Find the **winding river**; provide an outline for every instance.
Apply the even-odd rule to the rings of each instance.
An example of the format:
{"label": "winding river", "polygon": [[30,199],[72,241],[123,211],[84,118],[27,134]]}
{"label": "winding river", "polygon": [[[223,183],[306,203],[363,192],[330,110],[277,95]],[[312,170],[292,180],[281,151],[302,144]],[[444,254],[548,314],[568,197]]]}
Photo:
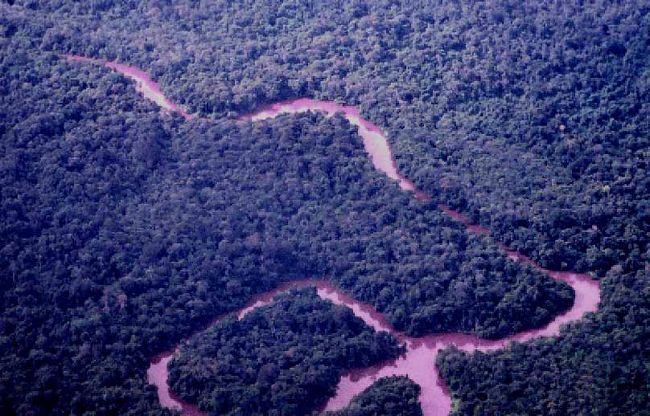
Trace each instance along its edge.
{"label": "winding river", "polygon": [[[295,287],[316,286],[319,297],[351,308],[355,315],[374,328],[392,333],[406,346],[406,352],[397,358],[372,367],[347,371],[340,379],[335,396],[330,399],[323,410],[336,410],[347,406],[353,397],[364,390],[381,377],[396,375],[406,375],[421,387],[420,402],[425,416],[441,416],[449,414],[451,407],[451,397],[443,381],[439,377],[435,364],[437,352],[452,345],[466,352],[498,350],[515,341],[522,342],[538,337],[545,337],[558,335],[563,324],[579,320],[587,313],[597,311],[600,298],[600,289],[598,283],[585,274],[551,271],[542,268],[526,257],[502,245],[500,246],[512,261],[526,263],[555,279],[565,282],[575,290],[575,301],[570,309],[559,315],[544,327],[526,331],[498,340],[485,340],[472,335],[453,333],[436,334],[422,337],[410,337],[394,329],[383,316],[370,305],[354,300],[328,282],[319,280],[304,280],[288,282],[269,292],[256,296],[248,305],[237,312],[239,319],[255,308],[269,303],[275,295]],[[397,181],[402,189],[412,193],[417,199],[427,199],[426,195],[416,189],[413,183],[399,173],[386,137],[380,128],[362,117],[356,108],[332,102],[302,98],[281,102],[263,107],[254,113],[240,117],[242,121],[256,121],[275,117],[281,114],[314,111],[322,112],[329,116],[340,113],[352,124],[356,126],[375,168]],[[72,55],[66,55],[67,60],[100,64],[119,72],[136,81],[137,90],[167,111],[176,112],[188,120],[195,118],[164,96],[159,86],[142,70],[124,64]],[[175,351],[170,351],[153,358],[147,373],[148,381],[157,386],[159,401],[163,407],[179,410],[186,416],[205,415],[197,407],[179,399],[171,392],[167,383],[167,366]],[[489,229],[471,223],[463,214],[441,205],[441,209],[452,218],[464,224],[468,232],[490,235]]]}

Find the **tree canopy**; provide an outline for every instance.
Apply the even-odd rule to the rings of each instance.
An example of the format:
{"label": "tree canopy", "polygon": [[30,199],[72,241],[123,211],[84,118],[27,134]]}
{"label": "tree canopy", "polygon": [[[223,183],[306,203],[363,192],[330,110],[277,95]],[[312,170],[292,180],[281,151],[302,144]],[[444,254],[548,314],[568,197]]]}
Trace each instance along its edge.
{"label": "tree canopy", "polygon": [[[295,277],[324,276],[359,300],[369,302],[409,335],[459,330],[495,338],[545,323],[572,304],[571,289],[525,266],[508,261],[494,240],[505,243],[549,268],[588,272],[600,279],[604,294],[599,313],[565,330],[559,338],[523,344],[495,354],[466,356],[454,350],[440,356],[439,364],[461,414],[488,412],[627,414],[648,410],[649,361],[647,303],[650,284],[649,147],[649,5],[641,0],[624,2],[454,1],[213,1],[53,1],[13,0],[0,4],[0,408],[0,414],[164,414],[143,375],[150,357],[205,326],[216,315],[237,309],[254,295]],[[359,106],[363,116],[386,130],[400,169],[433,199],[418,203],[371,167],[355,131],[343,118],[304,113],[251,124],[231,119],[267,103],[305,95]],[[166,94],[190,111],[213,119],[189,121],[163,112],[137,94],[131,81],[104,68],[62,60],[65,52],[140,66],[160,82]],[[492,230],[493,239],[472,235],[437,211],[438,201],[447,204]]]}

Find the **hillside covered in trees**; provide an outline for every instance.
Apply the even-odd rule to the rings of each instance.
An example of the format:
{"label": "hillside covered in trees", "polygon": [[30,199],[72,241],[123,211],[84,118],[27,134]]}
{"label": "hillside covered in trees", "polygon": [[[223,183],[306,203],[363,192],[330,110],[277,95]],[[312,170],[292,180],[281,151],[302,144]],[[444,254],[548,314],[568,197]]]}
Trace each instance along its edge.
{"label": "hillside covered in trees", "polygon": [[[518,345],[497,353],[468,355],[453,350],[439,356],[439,366],[456,402],[456,413],[630,414],[650,412],[649,372],[650,226],[650,127],[649,4],[642,0],[625,2],[453,1],[420,2],[370,1],[330,2],[304,1],[13,1],[0,3],[0,228],[0,414],[164,414],[143,375],[149,358],[206,325],[213,316],[240,308],[251,296],[293,278],[326,276],[351,295],[376,307],[398,328],[412,334],[460,330],[494,338],[545,323],[573,302],[570,289],[527,267],[508,261],[491,238],[470,235],[437,210],[437,202],[447,203],[493,231],[493,237],[550,268],[588,272],[601,280],[603,295],[600,312],[568,328],[560,337]],[[309,114],[256,123],[238,123],[231,118],[270,102],[304,95],[358,105],[364,116],[386,130],[400,169],[433,199],[418,203],[371,167],[355,131],[343,118]],[[67,63],[58,56],[66,52],[140,66],[160,82],[166,94],[193,112],[213,119],[186,122],[136,95],[132,82],[101,67]],[[406,401],[389,405],[407,409],[415,393],[405,382],[380,381],[356,401],[355,416],[368,407],[403,391]]]}

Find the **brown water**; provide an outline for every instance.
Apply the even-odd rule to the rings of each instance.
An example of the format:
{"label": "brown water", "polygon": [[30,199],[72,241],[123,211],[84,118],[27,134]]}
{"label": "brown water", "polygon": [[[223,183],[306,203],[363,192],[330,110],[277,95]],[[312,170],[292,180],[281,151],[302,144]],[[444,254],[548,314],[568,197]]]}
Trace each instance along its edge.
{"label": "brown water", "polygon": [[[336,410],[347,406],[353,397],[368,387],[380,377],[395,375],[406,375],[421,386],[420,402],[425,416],[447,415],[451,408],[451,397],[435,367],[435,362],[438,351],[453,345],[466,352],[499,350],[514,341],[524,342],[533,338],[558,335],[563,324],[580,320],[586,313],[597,311],[600,298],[600,289],[598,283],[585,274],[552,271],[541,268],[525,256],[501,245],[510,260],[528,264],[554,278],[570,285],[575,290],[575,300],[572,307],[541,328],[526,331],[498,340],[484,340],[472,335],[453,333],[438,334],[421,337],[409,337],[395,330],[384,317],[369,305],[356,301],[328,282],[317,280],[302,280],[286,283],[271,291],[257,296],[245,307],[237,312],[239,319],[255,308],[269,303],[275,295],[294,287],[315,286],[320,297],[351,308],[355,315],[374,328],[392,333],[408,348],[401,357],[370,367],[349,371],[342,376],[337,387],[336,395],[329,400],[324,410]],[[353,125],[357,126],[365,148],[375,168],[399,183],[401,188],[414,194],[417,199],[427,199],[426,195],[416,189],[413,183],[399,173],[385,134],[380,128],[362,117],[356,108],[332,102],[304,98],[277,103],[264,107],[250,115],[242,116],[240,120],[256,121],[275,117],[281,114],[314,111],[322,112],[329,116],[340,113]],[[195,118],[166,98],[157,84],[144,72],[139,69],[122,64],[77,56],[66,56],[68,60],[102,64],[135,80],[138,91],[168,111],[177,112],[188,120]],[[158,387],[159,400],[163,407],[180,410],[184,416],[204,415],[196,406],[184,402],[172,394],[167,383],[168,375],[167,366],[174,352],[170,351],[153,358],[147,373],[148,381]],[[464,224],[468,232],[490,235],[489,229],[471,223],[463,214],[441,205],[440,208],[452,218]]]}
{"label": "brown water", "polygon": [[177,104],[169,100],[162,92],[158,83],[152,80],[147,73],[138,68],[124,64],[115,62],[75,55],[63,55],[66,59],[72,62],[82,62],[102,65],[123,74],[136,82],[136,90],[149,100],[154,101],[157,105],[166,110],[172,112],[176,112],[188,120],[195,117],[188,113]]}

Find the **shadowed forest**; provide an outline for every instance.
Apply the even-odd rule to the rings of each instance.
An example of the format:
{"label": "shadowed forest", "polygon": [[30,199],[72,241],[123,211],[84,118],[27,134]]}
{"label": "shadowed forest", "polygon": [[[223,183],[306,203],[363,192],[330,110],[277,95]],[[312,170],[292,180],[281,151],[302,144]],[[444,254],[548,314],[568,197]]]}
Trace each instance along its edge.
{"label": "shadowed forest", "polygon": [[[0,3],[0,409],[1,415],[166,414],[144,374],[151,358],[205,327],[215,316],[235,311],[256,295],[294,278],[326,278],[355,298],[373,305],[398,329],[414,336],[455,330],[494,339],[542,325],[573,304],[571,288],[523,264],[508,261],[498,244],[504,243],[551,269],[587,272],[602,282],[601,310],[564,329],[561,336],[527,342],[496,352],[467,354],[452,348],[439,355],[437,364],[454,400],[453,414],[551,414],[633,415],[650,413],[650,246],[650,120],[649,3],[498,1],[473,2],[157,1],[15,1]],[[169,369],[174,390],[214,414],[311,414],[331,395],[341,370],[399,355],[398,343],[385,333],[375,333],[347,312],[304,291],[291,292],[240,321],[230,320],[193,337]],[[355,104],[366,118],[386,130],[400,170],[433,199],[418,202],[371,166],[355,128],[342,118],[310,113],[251,123],[234,119],[267,103],[304,96]],[[418,386],[402,376],[381,379],[336,415],[419,415]],[[100,66],[69,63],[59,55],[67,53],[118,61],[145,69],[172,99],[203,118],[188,122],[142,98],[127,78]],[[472,235],[437,209],[438,202],[447,204],[492,231],[492,237]]]}

